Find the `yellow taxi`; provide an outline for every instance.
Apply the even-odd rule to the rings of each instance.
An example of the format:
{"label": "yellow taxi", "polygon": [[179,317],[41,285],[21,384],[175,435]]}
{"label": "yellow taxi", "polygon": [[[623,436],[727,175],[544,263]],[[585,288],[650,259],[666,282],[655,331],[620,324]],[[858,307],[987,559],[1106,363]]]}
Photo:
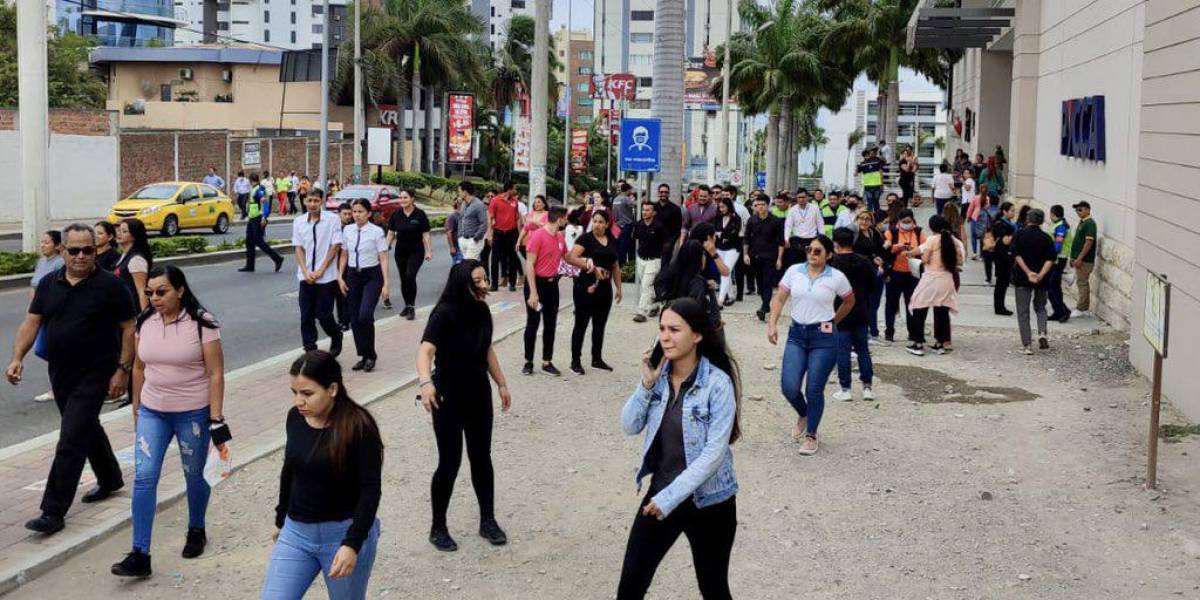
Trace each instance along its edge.
{"label": "yellow taxi", "polygon": [[184,229],[207,228],[216,233],[226,233],[235,212],[234,204],[224,192],[204,183],[175,181],[154,183],[142,187],[128,197],[117,202],[110,210],[107,220],[114,224],[126,218],[136,218],[142,221],[149,231],[157,230],[166,236],[172,236]]}

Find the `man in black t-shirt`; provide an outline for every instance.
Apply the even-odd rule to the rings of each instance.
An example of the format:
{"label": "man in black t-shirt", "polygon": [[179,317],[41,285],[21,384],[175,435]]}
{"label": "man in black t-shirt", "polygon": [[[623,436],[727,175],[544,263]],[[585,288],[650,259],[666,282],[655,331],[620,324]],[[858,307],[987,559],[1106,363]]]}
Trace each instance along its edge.
{"label": "man in black t-shirt", "polygon": [[672,202],[670,195],[670,186],[664,182],[658,186],[657,193],[658,201],[656,211],[656,217],[661,224],[665,237],[663,244],[662,267],[665,268],[672,258],[675,244],[679,237],[682,230],[682,210],[676,203]]}
{"label": "man in black t-shirt", "polygon": [[776,216],[770,212],[766,195],[761,193],[753,203],[754,214],[748,219],[743,240],[743,262],[749,267],[754,275],[761,300],[760,308],[755,312],[760,321],[764,321],[768,313],[774,288],[777,283],[782,266],[785,248],[784,237],[784,219]]}
{"label": "man in black t-shirt", "polygon": [[[847,228],[838,228],[832,234],[835,252],[828,263],[846,276],[857,301],[849,313],[837,325],[837,366],[840,390],[832,395],[835,400],[851,401],[851,350],[857,353],[860,376],[863,387],[863,400],[875,400],[872,388],[873,370],[869,344],[870,302],[866,300],[872,297],[876,284],[876,268],[871,260],[853,252],[854,232]],[[835,308],[841,304],[842,299],[836,298]]]}
{"label": "man in black t-shirt", "polygon": [[1040,349],[1049,349],[1048,336],[1048,317],[1046,307],[1049,285],[1049,275],[1057,256],[1053,239],[1041,229],[1045,215],[1041,209],[1031,209],[1027,216],[1027,225],[1013,236],[1011,248],[1014,261],[1012,272],[1012,282],[1015,288],[1018,323],[1024,354],[1033,354],[1029,316],[1031,300],[1037,319]]}
{"label": "man in black t-shirt", "polygon": [[654,316],[657,312],[657,307],[654,301],[653,281],[661,270],[665,242],[668,238],[663,225],[657,218],[657,203],[646,202],[641,205],[641,219],[632,226],[632,236],[636,261],[636,279],[639,286],[639,295],[638,304],[633,318],[634,322],[646,322],[647,315]]}
{"label": "man in black t-shirt", "polygon": [[21,382],[24,357],[32,347],[39,329],[43,329],[47,345],[49,372],[54,397],[61,414],[60,436],[41,504],[42,516],[25,523],[27,529],[48,535],[63,529],[65,516],[73,500],[86,461],[90,463],[99,485],[82,496],[82,502],[89,503],[105,499],[123,486],[122,472],[98,418],[105,398],[123,395],[128,385],[134,352],[134,304],[123,283],[116,276],[98,269],[95,263],[95,236],[91,227],[74,223],[64,230],[66,264],[64,268],[42,279],[16,336],[13,358],[6,371],[7,380],[14,385]]}

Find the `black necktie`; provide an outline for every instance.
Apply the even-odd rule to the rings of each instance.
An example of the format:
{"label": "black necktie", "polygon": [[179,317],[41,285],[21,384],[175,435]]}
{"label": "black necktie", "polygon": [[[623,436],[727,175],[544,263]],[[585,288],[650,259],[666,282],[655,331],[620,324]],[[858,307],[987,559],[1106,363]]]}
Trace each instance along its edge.
{"label": "black necktie", "polygon": [[361,242],[362,231],[363,232],[362,228],[358,228],[356,232],[355,257],[355,268],[361,268],[361,261],[359,255],[359,246]]}
{"label": "black necktie", "polygon": [[316,270],[317,236],[317,231],[318,221],[313,221],[313,241],[312,264],[311,270],[314,271]]}

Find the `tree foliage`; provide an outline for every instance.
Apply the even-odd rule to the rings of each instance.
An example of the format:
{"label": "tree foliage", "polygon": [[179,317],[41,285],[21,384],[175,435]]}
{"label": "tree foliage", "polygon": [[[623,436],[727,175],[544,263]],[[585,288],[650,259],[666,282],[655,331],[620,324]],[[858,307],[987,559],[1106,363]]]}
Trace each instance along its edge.
{"label": "tree foliage", "polygon": [[[68,32],[59,32],[52,29],[47,32],[48,52],[48,78],[49,106],[53,108],[65,108],[86,109],[103,108],[107,94],[107,87],[103,81],[88,69],[88,55],[95,42],[89,38]],[[0,3],[0,106],[18,106],[18,71],[16,11],[14,4]]]}

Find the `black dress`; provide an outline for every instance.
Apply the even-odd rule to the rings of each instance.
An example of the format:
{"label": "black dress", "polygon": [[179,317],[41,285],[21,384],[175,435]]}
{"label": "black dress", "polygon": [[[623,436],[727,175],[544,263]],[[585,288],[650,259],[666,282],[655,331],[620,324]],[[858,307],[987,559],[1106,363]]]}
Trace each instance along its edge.
{"label": "black dress", "polygon": [[593,261],[596,268],[607,270],[610,276],[606,279],[599,279],[592,273],[581,272],[574,280],[573,291],[575,322],[572,334],[572,366],[580,365],[583,342],[589,322],[592,327],[591,356],[593,363],[602,362],[604,333],[613,302],[614,273],[619,267],[615,240],[606,236],[606,243],[601,243],[591,231],[582,234],[574,244],[583,248],[582,257]]}

